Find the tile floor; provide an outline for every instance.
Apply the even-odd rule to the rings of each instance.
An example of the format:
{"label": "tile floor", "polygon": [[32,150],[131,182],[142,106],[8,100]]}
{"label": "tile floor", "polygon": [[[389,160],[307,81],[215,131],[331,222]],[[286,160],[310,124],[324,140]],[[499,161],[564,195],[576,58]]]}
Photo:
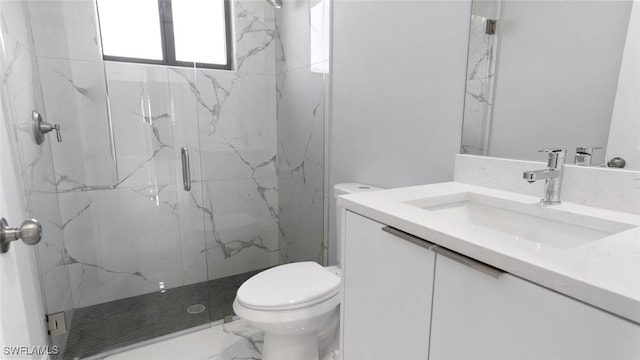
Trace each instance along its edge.
{"label": "tile floor", "polygon": [[[229,323],[216,325],[202,330],[127,351],[104,358],[103,360],[145,360],[149,359],[160,360],[261,360],[264,336],[262,332],[250,327],[241,318]],[[322,356],[322,360],[340,360],[339,351],[333,351]],[[297,359],[281,359],[285,360],[299,360]]]}
{"label": "tile floor", "polygon": [[[233,314],[232,303],[239,286],[258,271],[245,273],[200,283],[170,289],[163,292],[157,292],[114,301],[78,309],[74,313],[63,359],[68,360],[90,358],[142,342],[169,335],[186,329],[202,326],[222,319],[226,316]],[[187,308],[194,304],[202,304],[207,307],[203,312],[196,314],[187,314]]]}
{"label": "tile floor", "polygon": [[117,354],[104,358],[104,360],[144,360],[148,359],[187,360],[230,360],[234,359],[253,360],[258,360],[262,358],[261,354],[263,342],[263,333],[247,326],[243,320],[238,319],[229,323],[214,326],[198,331]]}

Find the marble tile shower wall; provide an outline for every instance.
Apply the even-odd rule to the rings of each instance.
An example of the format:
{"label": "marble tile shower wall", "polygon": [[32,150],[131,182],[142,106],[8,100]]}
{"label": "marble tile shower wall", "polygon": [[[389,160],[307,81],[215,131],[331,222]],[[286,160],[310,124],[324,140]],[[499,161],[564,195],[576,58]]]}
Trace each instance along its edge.
{"label": "marble tile shower wall", "polygon": [[[63,142],[52,146],[55,177],[51,184],[60,200],[61,229],[66,242],[61,250],[68,268],[75,307],[81,307],[235,274],[274,265],[279,262],[279,205],[276,167],[277,135],[276,126],[275,25],[273,9],[264,1],[233,1],[236,66],[234,71],[169,67],[101,61],[94,1],[30,1],[28,5],[48,121],[62,125]],[[188,146],[191,154],[192,191],[183,191],[179,153],[182,146]]]}
{"label": "marble tile shower wall", "polygon": [[326,264],[327,250],[325,235],[325,204],[329,193],[325,188],[325,131],[328,101],[329,37],[330,5],[329,0],[290,0],[276,12],[276,23],[278,30],[276,66],[277,66],[278,178],[280,213],[280,255],[283,262],[312,260]]}
{"label": "marble tile shower wall", "polygon": [[498,18],[498,3],[486,1],[473,3],[470,27],[470,33],[465,101],[462,146],[462,153],[478,155],[485,155],[487,152],[489,128],[493,101],[493,90],[495,74],[496,35],[486,34],[487,20]]}
{"label": "marble tile shower wall", "polygon": [[[73,304],[68,271],[66,266],[65,248],[58,199],[54,178],[51,136],[40,146],[35,143],[31,130],[31,111],[35,109],[44,114],[44,108],[31,32],[25,4],[19,1],[9,1],[1,0],[0,5],[1,32],[0,43],[0,69],[2,76],[1,88],[3,117],[7,120],[8,128],[0,131],[8,131],[14,141],[11,145],[16,151],[24,186],[27,212],[23,217],[39,219],[43,227],[44,235],[42,240],[36,247],[36,251],[46,312],[53,313],[62,311],[66,312],[67,320],[71,320]],[[52,337],[53,344],[63,349],[66,341],[66,335]]]}

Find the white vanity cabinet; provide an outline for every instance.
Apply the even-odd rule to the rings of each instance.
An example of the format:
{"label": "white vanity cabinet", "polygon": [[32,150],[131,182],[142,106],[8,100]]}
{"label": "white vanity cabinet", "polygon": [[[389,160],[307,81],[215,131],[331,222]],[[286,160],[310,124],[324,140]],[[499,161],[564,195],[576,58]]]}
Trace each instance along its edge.
{"label": "white vanity cabinet", "polygon": [[498,269],[432,244],[346,210],[343,255],[342,360],[418,360],[626,360],[640,360],[640,325],[626,320]]}
{"label": "white vanity cabinet", "polygon": [[384,231],[385,225],[347,211],[345,221],[346,240],[343,249],[343,303],[341,311],[342,315],[342,360],[383,360],[396,359],[409,360],[428,359],[429,330],[435,259],[435,253],[428,249],[429,244],[419,239],[410,237],[403,240],[397,236],[407,236],[401,233],[394,235]]}
{"label": "white vanity cabinet", "polygon": [[437,253],[431,333],[430,360],[501,360],[525,359],[546,360],[604,360],[640,359],[640,326],[575,300],[509,274],[482,270],[487,266],[476,262],[477,268],[472,268],[474,260],[455,260]]}

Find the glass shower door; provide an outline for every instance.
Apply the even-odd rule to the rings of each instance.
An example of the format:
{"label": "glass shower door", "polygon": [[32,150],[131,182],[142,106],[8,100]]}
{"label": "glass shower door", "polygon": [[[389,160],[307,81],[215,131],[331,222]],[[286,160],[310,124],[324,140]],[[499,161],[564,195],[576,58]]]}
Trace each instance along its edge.
{"label": "glass shower door", "polygon": [[[62,259],[56,265],[67,272],[72,304],[67,317],[67,341],[63,359],[83,358],[115,351],[134,344],[209,323],[206,260],[203,213],[198,205],[200,200],[197,113],[190,85],[193,81],[193,69],[104,61],[93,53],[82,59],[68,48],[79,34],[64,32],[70,25],[64,15],[81,12],[94,13],[91,2],[29,2],[27,6],[32,19],[47,16],[62,23],[51,27],[48,37],[61,46],[46,48],[36,28],[34,33],[35,53],[60,52],[38,58],[38,71],[42,81],[43,113],[48,121],[61,125],[63,142],[50,144],[55,173],[51,180],[51,193],[59,199],[60,220],[56,224],[64,239],[60,248]],[[190,153],[191,190],[185,190],[181,150],[184,146]],[[58,283],[45,281],[44,290],[47,299],[58,291]],[[45,248],[38,248],[39,254],[45,254]],[[186,77],[175,77],[180,72]]]}
{"label": "glass shower door", "polygon": [[[107,141],[112,152],[96,159],[104,161],[104,167],[112,167],[115,179],[109,184],[83,184],[78,188],[58,190],[64,219],[69,219],[64,229],[75,308],[64,358],[86,357],[119,349],[137,343],[209,323],[210,319],[205,309],[208,303],[206,261],[204,238],[203,213],[197,205],[200,199],[197,120],[194,101],[184,97],[191,94],[188,79],[193,70],[117,62],[100,62],[104,70],[98,73],[91,73],[98,82],[93,84],[95,93],[104,95],[104,119],[108,130],[99,139]],[[188,149],[190,167],[183,169],[182,148]],[[185,184],[183,175],[191,172],[191,181]],[[178,72],[186,74],[186,78],[175,78]],[[83,100],[75,96],[75,106]],[[84,129],[79,118],[77,128]],[[95,111],[99,118],[103,111]]]}

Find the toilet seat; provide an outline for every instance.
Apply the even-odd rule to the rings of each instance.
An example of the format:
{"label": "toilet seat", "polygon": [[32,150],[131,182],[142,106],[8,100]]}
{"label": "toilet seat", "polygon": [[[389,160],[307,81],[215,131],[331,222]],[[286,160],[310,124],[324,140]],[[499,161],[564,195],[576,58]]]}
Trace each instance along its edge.
{"label": "toilet seat", "polygon": [[244,307],[256,310],[291,310],[310,306],[326,300],[336,295],[339,291],[341,281],[340,277],[314,262],[298,262],[275,267],[262,272],[247,280],[237,291],[237,300]]}

